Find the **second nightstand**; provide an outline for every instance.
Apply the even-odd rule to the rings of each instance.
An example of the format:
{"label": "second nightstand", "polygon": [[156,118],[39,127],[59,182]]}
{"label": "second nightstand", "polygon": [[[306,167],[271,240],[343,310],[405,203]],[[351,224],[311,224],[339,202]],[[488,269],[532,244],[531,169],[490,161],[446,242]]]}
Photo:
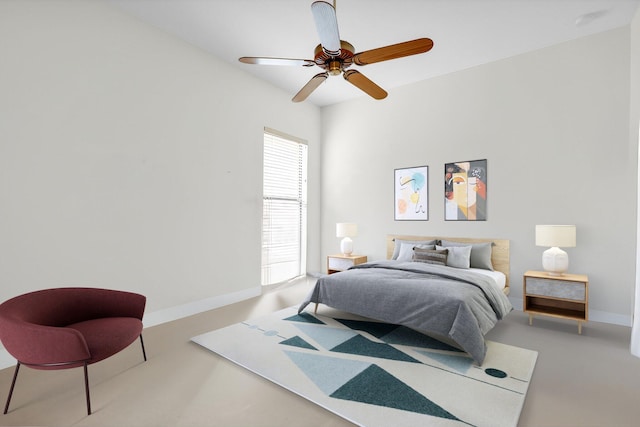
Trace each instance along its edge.
{"label": "second nightstand", "polygon": [[327,256],[327,274],[335,273],[346,270],[355,265],[361,264],[367,262],[367,256],[355,255],[347,255],[340,254],[336,255],[331,255]]}
{"label": "second nightstand", "polygon": [[523,303],[523,311],[529,314],[529,323],[532,324],[533,315],[537,314],[575,320],[578,322],[578,333],[582,334],[582,323],[588,321],[588,279],[587,275],[565,274],[558,276],[550,275],[546,272],[534,271],[528,271],[524,274]]}

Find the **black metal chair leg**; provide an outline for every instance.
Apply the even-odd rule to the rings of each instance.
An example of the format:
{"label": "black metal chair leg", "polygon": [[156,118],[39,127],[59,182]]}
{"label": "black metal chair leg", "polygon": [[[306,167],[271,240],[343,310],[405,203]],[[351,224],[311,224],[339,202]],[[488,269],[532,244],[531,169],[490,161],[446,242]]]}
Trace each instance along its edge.
{"label": "black metal chair leg", "polygon": [[12,382],[5,407],[4,410],[4,414],[7,414],[10,403],[14,389],[14,388],[17,378],[20,366],[21,365],[19,361],[18,361],[16,365]]}
{"label": "black metal chair leg", "polygon": [[[88,362],[84,361],[84,377],[86,398],[87,408],[87,414],[91,416],[90,390],[89,386],[88,371]],[[7,399],[4,410],[4,414],[7,414],[10,403],[17,379],[17,378],[21,364],[19,361],[17,363]],[[143,339],[142,334],[140,334],[140,340],[143,353],[144,360],[147,361],[146,352]]]}
{"label": "black metal chair leg", "polygon": [[85,386],[86,395],[87,409],[88,415],[91,415],[90,393],[89,389],[88,370],[88,364],[85,360],[84,364],[84,368]]}
{"label": "black metal chair leg", "polygon": [[139,336],[142,348],[143,353],[144,361],[147,361],[147,358],[144,344],[142,334],[139,335],[141,336]]}

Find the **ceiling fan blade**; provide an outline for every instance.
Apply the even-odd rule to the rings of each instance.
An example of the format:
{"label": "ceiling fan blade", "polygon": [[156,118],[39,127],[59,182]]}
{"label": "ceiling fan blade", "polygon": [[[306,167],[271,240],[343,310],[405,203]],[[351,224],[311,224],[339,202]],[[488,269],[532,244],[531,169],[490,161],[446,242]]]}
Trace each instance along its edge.
{"label": "ceiling fan blade", "polygon": [[349,82],[363,91],[372,97],[379,100],[386,98],[387,92],[372,81],[362,74],[355,70],[348,70],[343,73],[343,77]]}
{"label": "ceiling fan blade", "polygon": [[301,59],[276,58],[268,57],[242,57],[238,59],[240,62],[248,64],[267,65],[292,66],[302,66],[307,67],[311,66],[316,65],[313,60]]}
{"label": "ceiling fan blade", "polygon": [[293,102],[299,102],[303,101],[321,84],[327,79],[329,73],[325,72],[324,73],[320,73],[314,76],[292,99]]}
{"label": "ceiling fan blade", "polygon": [[353,57],[352,62],[360,66],[384,61],[418,54],[428,52],[433,46],[433,41],[427,37],[387,46],[358,53]]}
{"label": "ceiling fan blade", "polygon": [[332,5],[324,1],[317,1],[311,4],[312,15],[313,14],[321,44],[324,50],[328,55],[335,56],[339,55],[341,46],[337,20],[335,8]]}

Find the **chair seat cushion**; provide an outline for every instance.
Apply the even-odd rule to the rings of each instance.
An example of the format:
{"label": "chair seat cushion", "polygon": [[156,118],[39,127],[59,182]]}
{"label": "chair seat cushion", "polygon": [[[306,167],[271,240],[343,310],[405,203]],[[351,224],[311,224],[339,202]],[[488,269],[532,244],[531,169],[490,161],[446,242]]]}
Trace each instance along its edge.
{"label": "chair seat cushion", "polygon": [[115,354],[127,347],[139,337],[144,327],[140,319],[129,317],[108,317],[76,323],[66,326],[77,330],[84,336],[91,355],[90,364],[98,362]]}

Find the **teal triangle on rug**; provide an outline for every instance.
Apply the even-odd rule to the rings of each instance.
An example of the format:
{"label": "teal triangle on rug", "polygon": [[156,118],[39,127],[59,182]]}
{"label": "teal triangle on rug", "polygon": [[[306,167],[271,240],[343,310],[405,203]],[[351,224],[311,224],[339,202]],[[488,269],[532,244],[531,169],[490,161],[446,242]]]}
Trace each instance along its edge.
{"label": "teal triangle on rug", "polygon": [[372,364],[362,361],[334,358],[316,354],[309,354],[287,351],[285,352],[291,359],[325,394],[330,395],[334,393],[346,383],[368,368]]}
{"label": "teal triangle on rug", "polygon": [[287,318],[286,320],[297,322],[309,323],[320,324],[325,324],[321,320],[314,316],[308,313],[304,312],[298,314],[296,314]]}
{"label": "teal triangle on rug", "polygon": [[361,335],[357,335],[352,338],[332,348],[331,351],[340,353],[344,353],[364,356],[394,360],[415,363],[421,363],[421,362],[390,345],[385,343],[374,342]]}
{"label": "teal triangle on rug", "polygon": [[376,365],[371,365],[362,372],[354,377],[333,393],[331,397],[349,400],[424,414],[436,417],[460,421],[456,417],[417,392],[407,385]]}
{"label": "teal triangle on rug", "polygon": [[349,319],[334,319],[351,329],[364,331],[378,338],[382,337],[389,334],[402,326],[397,325],[378,322],[357,320]]}
{"label": "teal triangle on rug", "polygon": [[458,425],[497,427],[517,426],[537,357],[537,352],[513,346],[487,341],[487,354],[482,366],[478,366],[471,357],[458,349],[407,328],[373,321],[344,313],[335,318],[307,313],[297,314],[297,307],[291,307],[263,317],[246,321],[194,337],[192,341],[360,426],[373,427],[400,427]]}
{"label": "teal triangle on rug", "polygon": [[280,342],[280,344],[309,349],[313,350],[317,350],[317,348],[310,344],[305,340],[299,336],[295,336],[293,337]]}

